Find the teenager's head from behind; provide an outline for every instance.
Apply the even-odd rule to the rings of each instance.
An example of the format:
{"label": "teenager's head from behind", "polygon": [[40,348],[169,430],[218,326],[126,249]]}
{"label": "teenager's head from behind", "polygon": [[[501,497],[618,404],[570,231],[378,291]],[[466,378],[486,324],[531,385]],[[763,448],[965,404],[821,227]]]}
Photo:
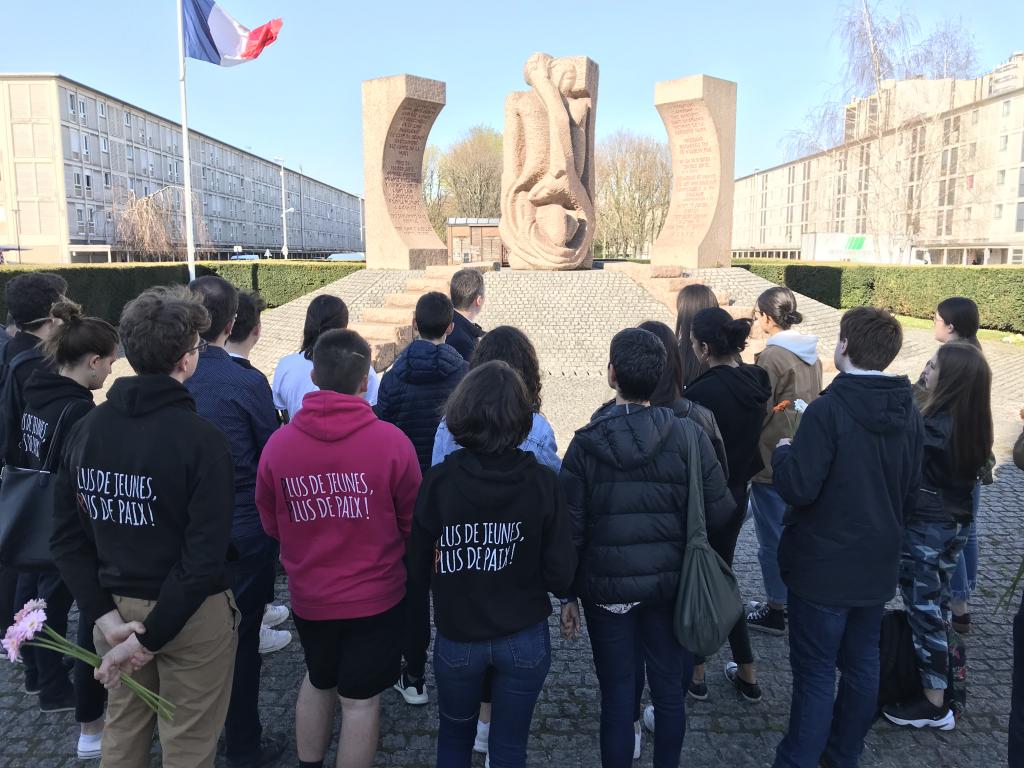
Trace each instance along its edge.
{"label": "teenager's head from behind", "polygon": [[939,303],[934,316],[934,338],[938,341],[944,343],[950,341],[963,340],[976,346],[980,346],[976,338],[980,323],[979,311],[975,301],[965,297],[950,297]]}
{"label": "teenager's head from behind", "polygon": [[82,316],[80,305],[63,299],[52,306],[51,316],[60,321],[53,333],[43,344],[43,350],[55,363],[61,375],[71,378],[91,390],[100,389],[111,372],[111,367],[116,360],[119,337],[115,328],[109,323],[99,318]]}
{"label": "teenager's head from behind", "polygon": [[183,383],[191,376],[197,366],[200,347],[206,345],[199,336],[210,328],[210,316],[201,297],[185,286],[149,288],[126,305],[122,311],[119,329],[125,356],[136,373],[142,375],[168,375]]}
{"label": "teenager's head from behind", "polygon": [[482,273],[478,270],[469,268],[457,271],[452,277],[450,283],[450,297],[455,310],[471,319],[475,318],[482,308],[484,300],[484,281]]}
{"label": "teenager's head from behind", "polygon": [[473,354],[470,364],[471,369],[495,360],[500,360],[510,365],[520,376],[525,384],[535,411],[539,412],[541,405],[541,384],[539,364],[535,348],[527,336],[520,330],[511,326],[498,326],[482,337]]}
{"label": "teenager's head from behind", "polygon": [[620,399],[632,402],[648,402],[655,391],[665,367],[667,354],[664,346],[660,339],[652,332],[638,328],[627,328],[617,333],[611,340],[608,370],[608,385],[616,390]]}
{"label": "teenager's head from behind", "polygon": [[677,296],[677,312],[676,335],[683,366],[683,383],[685,387],[706,370],[699,358],[691,351],[690,330],[693,318],[701,310],[718,307],[717,297],[708,286],[701,284],[687,285],[680,290]]}
{"label": "teenager's head from behind", "polygon": [[320,295],[312,300],[307,310],[303,332],[301,351],[307,359],[312,359],[312,351],[321,334],[329,330],[346,329],[349,321],[349,313],[346,303],[339,298],[329,295]]}
{"label": "teenager's head from behind", "polygon": [[194,293],[200,297],[210,316],[210,324],[208,329],[202,333],[202,338],[212,344],[223,344],[232,331],[238,306],[238,290],[225,279],[215,275],[206,275],[191,282],[190,287]]}
{"label": "teenager's head from behind", "polygon": [[945,410],[951,415],[953,424],[952,441],[954,460],[954,471],[960,478],[973,479],[988,460],[993,445],[993,428],[991,410],[991,370],[981,351],[965,341],[954,341],[939,347],[934,359],[935,364],[928,381],[928,396],[922,410],[926,417]]}
{"label": "teenager's head from behind", "polygon": [[515,448],[526,439],[532,426],[534,409],[528,388],[518,373],[508,364],[499,360],[492,360],[473,369],[463,378],[448,400],[445,417],[450,432],[459,445],[471,451],[487,454],[499,454]]}
{"label": "teenager's head from behind", "polygon": [[637,326],[641,329],[649,331],[660,339],[666,351],[666,362],[661,376],[655,389],[650,398],[652,405],[669,407],[683,396],[683,381],[682,358],[677,341],[672,331],[666,324],[656,321],[647,321]]}
{"label": "teenager's head from behind", "polygon": [[366,392],[368,385],[368,374],[371,363],[371,350],[367,342],[355,331],[344,329],[338,329],[325,332],[318,339],[312,351],[313,370],[311,376],[313,382],[322,390],[357,396]]}
{"label": "teenager's head from behind", "polygon": [[901,326],[894,316],[884,309],[863,306],[848,310],[841,319],[838,339],[834,355],[834,361],[837,369],[844,372],[854,369],[865,371],[883,371],[895,358],[901,349],[903,337]]}
{"label": "teenager's head from behind", "polygon": [[45,340],[50,336],[57,326],[50,315],[51,307],[63,298],[67,288],[67,282],[57,274],[41,272],[33,272],[20,275],[11,280],[6,286],[5,299],[11,319],[19,330],[33,334]]}
{"label": "teenager's head from behind", "polygon": [[452,332],[454,311],[452,302],[449,297],[439,292],[430,292],[421,296],[417,302],[414,314],[414,325],[421,339],[437,343],[442,343],[447,335]]}
{"label": "teenager's head from behind", "polygon": [[228,338],[228,346],[241,349],[247,352],[252,349],[258,341],[261,330],[261,312],[266,309],[266,302],[257,294],[243,291],[238,293],[238,305],[232,330]]}
{"label": "teenager's head from behind", "polygon": [[746,346],[752,323],[749,319],[735,319],[725,310],[717,307],[702,310],[696,314],[691,325],[690,334],[692,348],[695,355],[705,361],[715,358],[728,358],[739,354]]}
{"label": "teenager's head from behind", "polygon": [[777,286],[768,289],[761,293],[756,302],[755,320],[766,334],[771,335],[780,331],[788,330],[794,325],[801,323],[803,318],[796,308],[797,304],[795,295],[789,288],[782,286]]}

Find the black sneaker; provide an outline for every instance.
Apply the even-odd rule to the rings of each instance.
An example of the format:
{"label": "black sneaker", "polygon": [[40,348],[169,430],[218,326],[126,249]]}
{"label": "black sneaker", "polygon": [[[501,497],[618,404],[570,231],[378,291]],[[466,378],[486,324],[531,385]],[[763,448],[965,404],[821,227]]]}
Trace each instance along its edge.
{"label": "black sneaker", "polygon": [[724,673],[728,681],[733,684],[736,689],[746,701],[754,703],[761,701],[763,693],[758,684],[745,681],[738,675],[738,665],[734,662],[730,661],[725,666]]}
{"label": "black sneaker", "polygon": [[400,678],[393,686],[403,697],[408,704],[413,705],[424,705],[428,703],[429,699],[426,689],[424,678],[414,679],[409,676],[406,670],[403,669]]}
{"label": "black sneaker", "polygon": [[280,756],[284,753],[288,742],[284,736],[264,734],[261,738],[258,748],[255,752],[243,758],[234,758],[228,757],[226,763],[229,768],[265,768],[276,764]]}
{"label": "black sneaker", "polygon": [[39,704],[39,708],[42,713],[57,713],[75,710],[76,700],[73,689],[67,689],[64,693],[52,700],[45,700],[40,694]]}
{"label": "black sneaker", "polygon": [[709,694],[707,685],[705,681],[695,682],[691,680],[688,687],[687,692],[689,697],[697,701],[707,701]]}
{"label": "black sneaker", "polygon": [[30,672],[26,670],[21,690],[23,693],[31,695],[38,695],[41,690],[37,676],[34,672]]}
{"label": "black sneaker", "polygon": [[911,703],[890,705],[883,708],[883,713],[887,720],[898,726],[908,726],[916,728],[935,728],[946,731],[955,730],[955,718],[951,709],[946,706],[936,706],[923,697]]}
{"label": "black sneaker", "polygon": [[746,616],[746,622],[749,629],[780,637],[785,633],[786,625],[785,610],[772,608],[766,603],[753,602],[748,608]]}

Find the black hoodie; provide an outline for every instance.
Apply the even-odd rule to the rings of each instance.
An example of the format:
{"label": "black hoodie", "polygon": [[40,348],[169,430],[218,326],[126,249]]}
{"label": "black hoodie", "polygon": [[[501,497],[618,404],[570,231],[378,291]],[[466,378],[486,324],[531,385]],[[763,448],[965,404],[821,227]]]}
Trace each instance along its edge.
{"label": "black hoodie", "polygon": [[569,516],[556,473],[537,462],[533,454],[516,449],[497,456],[482,455],[463,449],[448,455],[442,463],[429,470],[421,485],[414,513],[409,556],[409,595],[415,614],[414,631],[421,640],[429,640],[426,588],[433,590],[435,625],[446,638],[461,642],[488,640],[516,633],[547,618],[552,611],[548,592],[561,596],[569,592],[576,569],[576,554],[572,541]]}
{"label": "black hoodie", "polygon": [[68,438],[56,487],[55,528],[50,546],[62,576],[87,616],[99,617],[115,608],[111,595],[157,601],[145,620],[146,632],[139,639],[146,648],[155,652],[175,636],[207,597],[227,589],[224,570],[230,535],[234,493],[232,456],[222,431],[196,413],[194,401],[184,386],[166,375],[145,375],[117,379],[104,403],[80,420]]}
{"label": "black hoodie", "polygon": [[727,454],[729,487],[743,486],[764,467],[758,447],[767,402],[772,392],[770,378],[764,369],[755,365],[742,364],[736,367],[715,365],[687,386],[685,394],[687,398],[709,409],[713,414],[720,430]]}
{"label": "black hoodie", "polygon": [[[71,378],[39,368],[29,378],[25,385],[24,396],[26,406],[21,418],[21,434],[14,464],[29,469],[41,469],[49,453],[53,453],[51,464],[55,472],[59,465],[61,451],[73,426],[94,407],[92,392]],[[56,442],[52,440],[58,420],[61,424],[61,431]]]}
{"label": "black hoodie", "polygon": [[903,527],[907,516],[912,513],[920,483],[924,428],[907,376],[842,374],[805,410],[792,445],[775,449],[772,458],[774,487],[792,508],[787,510],[779,552],[780,572],[789,589],[801,597],[826,606],[857,607],[885,604],[894,594],[897,585]]}

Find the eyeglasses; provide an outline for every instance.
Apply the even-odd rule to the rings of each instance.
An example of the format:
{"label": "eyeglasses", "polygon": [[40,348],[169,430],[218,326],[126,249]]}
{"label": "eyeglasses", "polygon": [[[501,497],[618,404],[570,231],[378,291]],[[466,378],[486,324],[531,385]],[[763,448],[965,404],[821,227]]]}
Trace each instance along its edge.
{"label": "eyeglasses", "polygon": [[195,347],[188,349],[185,354],[190,354],[194,352],[201,354],[207,350],[209,345],[206,340],[200,340],[199,344]]}

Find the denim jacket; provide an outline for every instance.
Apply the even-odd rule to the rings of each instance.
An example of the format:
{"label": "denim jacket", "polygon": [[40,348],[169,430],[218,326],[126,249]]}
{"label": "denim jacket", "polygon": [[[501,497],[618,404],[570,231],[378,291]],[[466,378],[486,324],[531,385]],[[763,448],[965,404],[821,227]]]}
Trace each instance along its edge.
{"label": "denim jacket", "polygon": [[[533,421],[531,429],[526,439],[518,446],[521,450],[533,453],[539,463],[545,465],[557,472],[561,469],[561,461],[557,454],[557,444],[553,430],[546,418],[538,412],[533,415]],[[442,462],[447,455],[461,448],[447,428],[446,421],[442,419],[436,431],[433,447],[431,465],[436,465]]]}

